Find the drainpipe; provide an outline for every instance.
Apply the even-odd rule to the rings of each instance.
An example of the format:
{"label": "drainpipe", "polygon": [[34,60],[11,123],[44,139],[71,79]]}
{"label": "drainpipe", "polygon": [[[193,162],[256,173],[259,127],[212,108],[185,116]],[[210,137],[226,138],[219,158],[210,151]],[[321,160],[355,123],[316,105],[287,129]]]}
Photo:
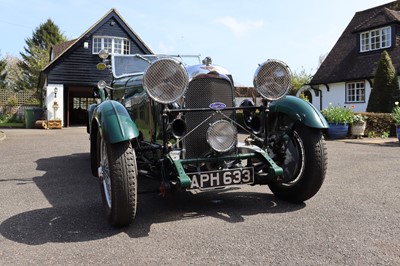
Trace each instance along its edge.
{"label": "drainpipe", "polygon": [[367,79],[368,83],[369,82],[371,90],[373,87],[373,83],[371,79]]}
{"label": "drainpipe", "polygon": [[323,98],[322,90],[315,88],[311,85],[310,84],[311,89],[315,91],[316,96],[319,96],[320,100],[320,105],[319,109],[322,110],[322,96]]}

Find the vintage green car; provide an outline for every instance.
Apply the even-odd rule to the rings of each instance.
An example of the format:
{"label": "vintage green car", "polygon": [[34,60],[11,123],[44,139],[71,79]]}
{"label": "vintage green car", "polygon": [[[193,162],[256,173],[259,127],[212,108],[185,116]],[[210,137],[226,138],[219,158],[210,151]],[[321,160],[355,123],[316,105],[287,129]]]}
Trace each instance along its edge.
{"label": "vintage green car", "polygon": [[91,167],[93,175],[99,178],[104,206],[110,223],[114,226],[128,226],[133,220],[137,210],[138,177],[149,177],[158,181],[162,193],[181,191],[200,191],[242,185],[267,185],[276,197],[291,202],[302,202],[316,195],[324,180],[327,166],[327,150],[322,131],[328,127],[326,120],[314,106],[299,98],[287,95],[291,87],[292,78],[290,70],[282,61],[269,60],[259,65],[254,74],[254,86],[259,96],[257,105],[251,98],[236,103],[233,77],[225,68],[213,64],[209,57],[190,65],[186,64],[187,59],[183,56],[149,55],[115,55],[109,59],[106,51],[100,54],[104,61],[98,65],[98,69],[110,69],[113,77],[109,82],[99,81],[96,93],[100,99],[98,104],[92,105],[89,110],[88,132],[90,136]]}

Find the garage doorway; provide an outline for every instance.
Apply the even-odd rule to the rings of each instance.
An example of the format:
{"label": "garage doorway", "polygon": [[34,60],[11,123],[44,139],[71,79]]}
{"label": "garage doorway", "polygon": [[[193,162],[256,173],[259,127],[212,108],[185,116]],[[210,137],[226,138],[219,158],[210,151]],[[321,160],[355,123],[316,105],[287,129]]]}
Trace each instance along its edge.
{"label": "garage doorway", "polygon": [[87,124],[88,116],[88,112],[89,106],[94,103],[95,103],[95,99],[94,98],[82,97],[73,97],[72,100],[72,108],[70,111],[70,125],[73,126],[81,125],[85,125]]}
{"label": "garage doorway", "polygon": [[95,98],[93,98],[93,89],[89,87],[68,87],[67,92],[68,90],[68,104],[65,106],[69,109],[66,110],[67,120],[68,121],[66,126],[86,126],[88,119],[88,109],[91,104],[95,103]]}

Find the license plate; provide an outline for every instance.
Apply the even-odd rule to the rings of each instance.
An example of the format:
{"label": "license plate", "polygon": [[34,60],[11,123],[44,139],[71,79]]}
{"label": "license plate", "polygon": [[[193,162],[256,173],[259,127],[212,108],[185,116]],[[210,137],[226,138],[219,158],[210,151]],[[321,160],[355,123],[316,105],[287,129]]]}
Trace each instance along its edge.
{"label": "license plate", "polygon": [[188,175],[191,180],[191,186],[187,190],[195,189],[214,188],[230,186],[234,185],[247,184],[254,184],[254,171],[252,167],[246,167],[244,168],[239,168],[226,170],[202,172],[190,173]]}

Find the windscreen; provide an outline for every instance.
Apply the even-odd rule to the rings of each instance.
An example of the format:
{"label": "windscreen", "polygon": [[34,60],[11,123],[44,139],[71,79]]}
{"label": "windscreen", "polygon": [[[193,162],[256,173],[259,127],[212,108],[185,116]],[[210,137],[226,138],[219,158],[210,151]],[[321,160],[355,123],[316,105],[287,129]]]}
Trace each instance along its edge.
{"label": "windscreen", "polygon": [[145,56],[131,55],[116,55],[112,57],[112,66],[113,76],[116,78],[122,77],[126,75],[137,73],[144,72],[150,63],[156,59],[158,59],[154,56],[149,56],[143,57]]}
{"label": "windscreen", "polygon": [[195,58],[199,61],[199,56],[195,56],[187,55],[183,56],[169,55],[140,55],[136,54],[134,55],[113,55],[111,60],[113,76],[117,78],[137,73],[141,73],[145,71],[150,64],[157,59],[164,57],[172,57],[177,59],[186,65],[188,64],[182,58]]}

